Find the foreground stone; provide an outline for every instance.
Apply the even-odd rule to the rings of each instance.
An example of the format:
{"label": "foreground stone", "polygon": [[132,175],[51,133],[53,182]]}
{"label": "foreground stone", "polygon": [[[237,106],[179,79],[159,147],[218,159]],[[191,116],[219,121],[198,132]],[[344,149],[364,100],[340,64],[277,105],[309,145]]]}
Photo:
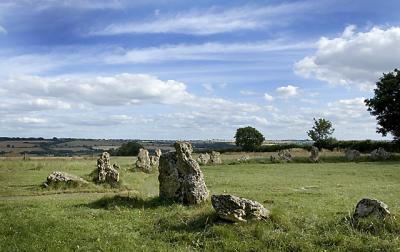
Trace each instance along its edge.
{"label": "foreground stone", "polygon": [[354,161],[360,157],[360,152],[358,150],[348,149],[345,152],[345,157],[347,161]]}
{"label": "foreground stone", "polygon": [[269,218],[269,211],[261,204],[255,201],[250,200],[231,195],[212,195],[211,199],[213,208],[215,209],[219,217],[226,220],[234,222],[245,222],[248,220],[260,220]]}
{"label": "foreground stone", "polygon": [[69,174],[64,172],[54,171],[48,176],[46,182],[43,183],[44,186],[47,187],[52,184],[62,183],[66,183],[67,184],[72,183],[87,184],[88,182],[81,178],[75,175]]}
{"label": "foreground stone", "polygon": [[210,154],[206,153],[201,153],[203,154],[200,154],[196,161],[201,165],[205,165],[209,163],[210,161]]}
{"label": "foreground stone", "polygon": [[384,149],[385,148],[380,147],[379,148],[372,151],[370,155],[370,158],[374,160],[386,160],[390,158],[391,156],[391,154]]}
{"label": "foreground stone", "polygon": [[222,162],[220,155],[220,153],[215,151],[212,151],[210,155],[210,161],[208,161],[212,164],[221,164]]}
{"label": "foreground stone", "polygon": [[378,200],[374,199],[365,198],[358,202],[356,206],[353,216],[355,218],[364,218],[369,216],[384,217],[385,217],[391,214],[390,213],[388,206],[384,203]]}
{"label": "foreground stone", "polygon": [[107,182],[111,184],[119,182],[119,173],[116,168],[120,167],[116,164],[111,165],[110,162],[110,156],[108,152],[103,152],[97,161],[97,182]]}
{"label": "foreground stone", "polygon": [[318,162],[319,160],[319,149],[317,147],[313,146],[311,148],[309,160],[314,163]]}
{"label": "foreground stone", "polygon": [[193,149],[189,142],[176,142],[174,146],[177,152],[171,152],[161,155],[159,170],[159,196],[162,198],[172,199],[185,204],[197,204],[205,201],[208,196],[208,191],[205,183],[203,174],[198,163],[191,156]]}
{"label": "foreground stone", "polygon": [[152,169],[151,161],[150,159],[148,150],[141,148],[140,149],[137,158],[136,164],[136,168],[141,171],[148,173],[151,173]]}

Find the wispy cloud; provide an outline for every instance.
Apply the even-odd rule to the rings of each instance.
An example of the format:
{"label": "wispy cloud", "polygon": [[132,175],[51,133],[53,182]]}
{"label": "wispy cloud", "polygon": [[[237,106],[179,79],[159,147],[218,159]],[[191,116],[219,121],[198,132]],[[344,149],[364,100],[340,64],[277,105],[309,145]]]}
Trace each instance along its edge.
{"label": "wispy cloud", "polygon": [[0,24],[0,35],[3,34],[7,34],[7,30],[2,26]]}
{"label": "wispy cloud", "polygon": [[312,5],[302,2],[265,6],[248,6],[234,7],[229,9],[215,8],[204,10],[192,10],[182,13],[162,15],[159,12],[155,20],[118,23],[111,24],[104,28],[92,31],[89,35],[110,35],[136,33],[175,33],[199,35],[208,35],[245,30],[254,30],[274,26],[281,26],[291,22],[291,14],[306,9],[310,9]]}

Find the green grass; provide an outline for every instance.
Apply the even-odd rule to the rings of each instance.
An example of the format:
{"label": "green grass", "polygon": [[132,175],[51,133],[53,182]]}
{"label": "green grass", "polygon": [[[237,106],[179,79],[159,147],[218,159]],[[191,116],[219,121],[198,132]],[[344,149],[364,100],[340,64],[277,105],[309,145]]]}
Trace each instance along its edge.
{"label": "green grass", "polygon": [[[132,172],[133,158],[111,159],[120,164],[124,187],[119,189],[92,184],[86,187],[49,189],[44,189],[39,186],[53,170],[64,171],[85,177],[95,168],[96,160],[58,160],[0,161],[0,251],[190,251],[194,250],[219,251],[400,251],[400,200],[400,162],[329,163],[309,164],[294,163],[284,164],[244,164],[209,166],[202,167],[209,190],[214,194],[227,193],[259,201],[272,212],[271,219],[266,221],[235,224],[225,222],[217,218],[209,202],[196,206],[186,206],[158,199],[158,174]],[[371,224],[371,220],[354,222],[350,217],[356,203],[363,197],[375,197],[388,204],[393,215],[381,223]]]}

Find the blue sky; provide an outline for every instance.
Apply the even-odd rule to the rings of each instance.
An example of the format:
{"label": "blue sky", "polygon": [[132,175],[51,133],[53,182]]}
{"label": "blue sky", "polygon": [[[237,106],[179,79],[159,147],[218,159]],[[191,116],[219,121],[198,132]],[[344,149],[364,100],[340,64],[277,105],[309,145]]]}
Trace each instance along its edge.
{"label": "blue sky", "polygon": [[374,84],[381,74],[399,67],[400,47],[400,21],[397,10],[400,6],[400,2],[394,0],[318,1],[166,1],[159,0],[135,1],[116,0],[110,1],[87,0],[2,0],[0,7],[0,135],[5,136],[170,139],[232,139],[237,128],[250,125],[260,130],[267,139],[307,139],[306,131],[311,128],[313,117],[323,117],[332,121],[336,130],[334,136],[340,139],[383,139],[375,132],[376,122],[366,110],[363,100],[372,96]]}

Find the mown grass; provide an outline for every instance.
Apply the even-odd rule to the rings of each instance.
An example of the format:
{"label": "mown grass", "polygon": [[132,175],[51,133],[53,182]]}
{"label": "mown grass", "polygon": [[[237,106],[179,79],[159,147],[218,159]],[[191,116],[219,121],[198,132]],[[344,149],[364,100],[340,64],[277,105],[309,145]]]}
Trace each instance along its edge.
{"label": "mown grass", "polygon": [[[147,174],[131,171],[134,161],[130,158],[120,158],[113,160],[120,164],[125,188],[117,189],[91,184],[87,187],[44,189],[39,186],[52,170],[64,171],[84,177],[95,168],[96,160],[56,160],[0,161],[0,251],[190,251],[194,250],[215,251],[399,251],[400,245],[400,200],[400,162],[326,163],[311,164],[305,163],[271,164],[244,164],[209,166],[202,167],[209,190],[214,194],[227,193],[256,200],[264,204],[272,213],[270,221],[231,224],[218,219],[209,201],[197,206],[184,206],[173,202],[160,200],[157,196],[158,190],[157,174]],[[371,220],[354,221],[350,216],[355,205],[362,197],[375,197],[388,204],[393,215],[382,222]]]}

